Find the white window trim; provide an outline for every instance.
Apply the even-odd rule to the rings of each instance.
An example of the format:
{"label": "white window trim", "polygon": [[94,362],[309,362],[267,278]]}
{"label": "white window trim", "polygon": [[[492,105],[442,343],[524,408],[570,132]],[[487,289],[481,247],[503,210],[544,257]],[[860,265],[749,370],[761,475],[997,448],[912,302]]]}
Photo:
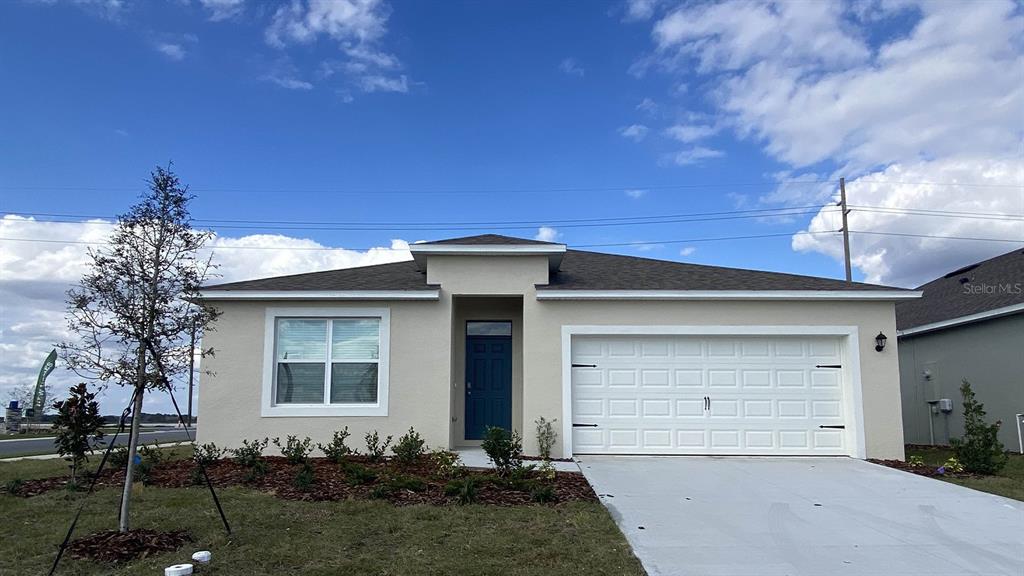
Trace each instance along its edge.
{"label": "white window trim", "polygon": [[[266,308],[261,417],[290,417],[388,416],[390,348],[390,310],[385,308],[342,307],[275,307]],[[276,323],[278,318],[317,318],[326,320],[355,317],[380,318],[380,335],[378,361],[378,395],[376,404],[298,404],[276,405],[274,401],[274,375],[276,371],[276,358],[275,347]]]}
{"label": "white window trim", "polygon": [[563,456],[571,459],[573,434],[572,419],[572,337],[591,335],[665,335],[728,336],[805,336],[826,335],[842,337],[843,343],[841,352],[842,376],[844,395],[850,397],[850,401],[844,403],[844,419],[850,456],[861,459],[866,458],[866,446],[859,338],[859,328],[855,326],[769,325],[736,326],[730,325],[688,325],[682,326],[634,325],[563,325],[562,330],[562,388]]}

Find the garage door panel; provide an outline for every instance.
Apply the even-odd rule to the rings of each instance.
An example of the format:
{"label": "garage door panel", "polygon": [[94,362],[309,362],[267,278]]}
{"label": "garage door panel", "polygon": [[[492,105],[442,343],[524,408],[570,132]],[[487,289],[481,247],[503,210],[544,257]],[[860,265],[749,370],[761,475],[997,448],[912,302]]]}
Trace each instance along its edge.
{"label": "garage door panel", "polygon": [[[573,422],[586,426],[573,428],[573,448],[576,453],[847,455],[846,430],[821,426],[842,426],[845,409],[841,370],[817,366],[841,364],[840,339],[825,337],[703,337],[699,336],[631,337],[581,337],[573,340],[572,362],[594,364],[597,368],[574,368],[572,387]],[[585,354],[576,353],[580,343]]]}

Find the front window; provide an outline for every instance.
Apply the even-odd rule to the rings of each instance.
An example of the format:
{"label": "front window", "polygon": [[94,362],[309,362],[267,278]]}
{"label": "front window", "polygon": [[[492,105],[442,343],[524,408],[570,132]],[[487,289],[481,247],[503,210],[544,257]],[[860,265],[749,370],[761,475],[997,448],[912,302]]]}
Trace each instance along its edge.
{"label": "front window", "polygon": [[376,404],[378,400],[380,332],[380,318],[340,318],[334,319],[278,318],[276,330],[276,404]]}

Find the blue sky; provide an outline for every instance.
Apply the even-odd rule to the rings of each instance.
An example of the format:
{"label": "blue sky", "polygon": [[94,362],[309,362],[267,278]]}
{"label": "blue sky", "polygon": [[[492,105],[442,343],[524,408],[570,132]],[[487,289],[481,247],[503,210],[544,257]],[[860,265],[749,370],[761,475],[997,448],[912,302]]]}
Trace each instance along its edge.
{"label": "blue sky", "polygon": [[[529,221],[506,234],[553,239],[575,246],[653,242],[599,249],[673,260],[842,277],[841,249],[832,202],[839,176],[846,176],[852,206],[853,249],[855,278],[911,287],[960,265],[1006,251],[1022,243],[948,240],[946,236],[1024,240],[1022,221],[911,213],[921,209],[990,214],[1024,214],[1024,15],[1015,2],[774,2],[682,3],[654,0],[615,2],[420,2],[369,0],[254,2],[242,0],[0,2],[0,211],[0,346],[0,393],[25,382],[54,341],[63,338],[62,293],[81,272],[86,242],[102,241],[110,223],[84,220],[117,214],[133,202],[152,166],[169,162],[197,194],[192,213],[199,219],[381,223],[412,222],[422,229],[330,230],[213,226],[225,280],[371,263],[408,257],[405,243],[488,231],[423,226],[452,222]],[[572,227],[565,220],[785,209],[803,213],[790,216],[644,225]],[[658,241],[773,234],[777,237],[730,241],[662,243]],[[75,214],[59,225],[33,213]]]}

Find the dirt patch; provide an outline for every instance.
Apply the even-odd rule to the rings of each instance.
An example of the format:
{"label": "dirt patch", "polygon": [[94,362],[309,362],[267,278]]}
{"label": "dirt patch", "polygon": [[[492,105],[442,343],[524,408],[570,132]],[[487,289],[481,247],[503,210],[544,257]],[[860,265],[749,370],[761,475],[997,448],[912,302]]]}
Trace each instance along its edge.
{"label": "dirt patch", "polygon": [[[288,500],[331,501],[351,499],[382,499],[400,505],[424,504],[435,505],[456,504],[457,498],[446,495],[445,488],[451,481],[473,478],[477,503],[502,506],[533,505],[536,492],[550,488],[551,496],[544,505],[573,501],[597,501],[596,495],[584,476],[577,472],[557,472],[553,478],[546,478],[536,471],[525,472],[522,477],[512,481],[497,477],[491,470],[465,469],[455,478],[441,476],[434,462],[427,456],[410,465],[403,465],[392,459],[373,462],[362,456],[349,456],[340,464],[325,458],[313,458],[308,462],[312,473],[309,483],[297,481],[303,466],[289,463],[282,457],[265,457],[266,472],[256,477],[230,459],[221,460],[206,468],[211,481],[217,487],[244,485]],[[170,488],[181,488],[191,486],[193,463],[189,460],[176,460],[158,464],[149,473],[146,485]],[[25,481],[14,494],[25,497],[33,496],[65,486],[66,477]],[[123,482],[124,470],[108,470],[103,473],[97,482],[98,486],[118,486]]]}
{"label": "dirt patch", "polygon": [[112,564],[144,558],[152,554],[167,552],[176,550],[185,544],[193,541],[192,536],[185,530],[162,532],[145,529],[139,529],[121,533],[115,530],[99,532],[74,540],[68,545],[67,552],[73,558]]}

